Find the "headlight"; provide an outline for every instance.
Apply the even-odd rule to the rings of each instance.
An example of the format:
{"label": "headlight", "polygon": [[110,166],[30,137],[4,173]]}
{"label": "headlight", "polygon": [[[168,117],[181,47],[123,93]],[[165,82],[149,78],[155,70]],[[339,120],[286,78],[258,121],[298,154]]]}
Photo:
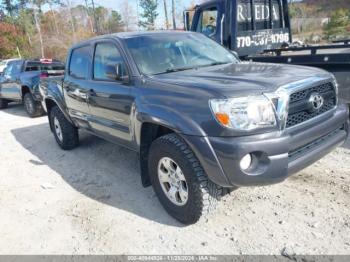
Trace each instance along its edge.
{"label": "headlight", "polygon": [[210,106],[215,117],[218,122],[222,125],[229,128],[240,130],[248,131],[256,129],[269,127],[273,127],[277,125],[274,106],[270,100],[262,94],[258,96],[251,96],[239,98],[223,99],[216,99],[210,100]]}

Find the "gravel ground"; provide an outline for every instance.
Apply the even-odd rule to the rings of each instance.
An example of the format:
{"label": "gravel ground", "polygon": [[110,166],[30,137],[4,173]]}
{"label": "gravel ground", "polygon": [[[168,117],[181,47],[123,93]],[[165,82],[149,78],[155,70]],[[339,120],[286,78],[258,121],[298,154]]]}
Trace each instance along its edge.
{"label": "gravel ground", "polygon": [[223,199],[217,211],[209,220],[185,227],[174,220],[163,210],[151,188],[142,188],[140,181],[137,154],[87,134],[82,134],[80,147],[68,153],[59,149],[49,129],[46,117],[29,119],[20,105],[11,105],[8,109],[0,111],[0,204],[1,208],[0,225],[0,254],[223,254],[281,254],[282,250],[286,254],[350,254],[350,142],[307,169],[293,176],[281,184],[265,187],[239,189]]}

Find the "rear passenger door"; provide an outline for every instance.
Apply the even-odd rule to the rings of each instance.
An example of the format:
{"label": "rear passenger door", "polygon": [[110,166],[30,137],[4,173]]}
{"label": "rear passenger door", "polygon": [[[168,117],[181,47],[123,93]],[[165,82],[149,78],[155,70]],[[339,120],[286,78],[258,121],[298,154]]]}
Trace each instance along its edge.
{"label": "rear passenger door", "polygon": [[126,63],[121,51],[114,41],[107,40],[95,43],[95,48],[93,62],[93,72],[91,81],[89,83],[89,99],[90,115],[89,122],[90,126],[96,134],[108,140],[127,146],[131,146],[132,138],[130,128],[131,128],[130,121],[131,110],[134,99],[131,93],[130,85],[124,81],[121,81],[111,78],[109,74],[111,68],[115,68],[116,64],[121,64],[126,77],[129,77]]}
{"label": "rear passenger door", "polygon": [[20,76],[22,69],[23,65],[23,61],[11,61],[7,66],[4,72],[3,83],[2,81],[1,88],[1,96],[4,98],[9,99],[13,101],[20,101],[21,99],[21,89]]}
{"label": "rear passenger door", "polygon": [[92,57],[91,53],[91,48],[90,44],[85,46],[81,46],[76,48],[71,51],[68,69],[65,75],[65,79],[63,88],[64,92],[65,101],[70,115],[75,122],[84,127],[88,127],[88,123],[89,109],[87,102],[89,89],[88,85],[89,81],[89,74],[91,66]]}

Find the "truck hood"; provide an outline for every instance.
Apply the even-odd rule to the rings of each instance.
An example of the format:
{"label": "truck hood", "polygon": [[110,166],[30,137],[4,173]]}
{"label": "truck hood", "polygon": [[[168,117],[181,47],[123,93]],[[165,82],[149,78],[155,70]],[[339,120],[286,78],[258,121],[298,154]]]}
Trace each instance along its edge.
{"label": "truck hood", "polygon": [[165,74],[156,75],[152,77],[154,80],[171,84],[179,85],[185,87],[193,88],[198,88],[213,92],[222,96],[231,96],[238,93],[241,95],[248,94],[268,92],[274,92],[280,87],[285,85],[315,77],[326,78],[331,78],[331,75],[327,72],[316,68],[301,66],[290,65],[246,62],[235,64],[230,64],[215,66],[201,68]]}

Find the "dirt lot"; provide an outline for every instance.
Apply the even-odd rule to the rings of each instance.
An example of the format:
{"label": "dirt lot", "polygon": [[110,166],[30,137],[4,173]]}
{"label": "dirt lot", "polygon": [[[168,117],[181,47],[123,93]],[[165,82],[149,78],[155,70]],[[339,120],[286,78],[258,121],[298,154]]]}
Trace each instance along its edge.
{"label": "dirt lot", "polygon": [[0,245],[0,253],[5,254],[201,254],[280,254],[283,249],[289,254],[350,254],[350,142],[307,169],[292,177],[282,184],[266,187],[240,189],[224,199],[216,212],[208,221],[204,221],[192,226],[184,227],[169,217],[160,205],[151,187],[144,189],[140,183],[138,159],[135,153],[86,134],[81,134],[81,146],[76,150],[65,152],[59,149],[49,130],[46,117],[29,119],[20,105],[14,105],[0,112]]}

